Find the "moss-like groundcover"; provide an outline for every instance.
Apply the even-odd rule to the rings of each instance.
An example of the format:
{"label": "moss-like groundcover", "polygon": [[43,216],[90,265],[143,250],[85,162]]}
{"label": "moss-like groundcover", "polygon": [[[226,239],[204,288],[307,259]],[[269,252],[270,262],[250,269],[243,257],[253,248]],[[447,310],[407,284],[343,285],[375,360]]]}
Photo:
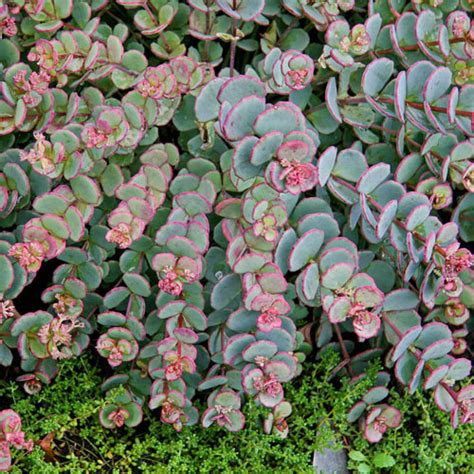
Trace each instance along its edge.
{"label": "moss-like groundcover", "polygon": [[244,409],[245,416],[252,421],[248,429],[236,434],[226,433],[216,427],[205,430],[198,426],[185,428],[179,435],[170,427],[159,422],[153,414],[146,416],[144,425],[138,430],[106,431],[97,420],[97,413],[105,401],[100,390],[100,370],[92,365],[88,358],[64,362],[55,383],[44,388],[39,394],[28,396],[14,383],[1,383],[2,405],[12,401],[11,405],[22,417],[27,435],[41,441],[30,455],[18,450],[14,455],[12,473],[129,473],[133,472],[158,473],[311,473],[313,452],[335,442],[334,448],[343,446],[349,453],[349,468],[361,472],[380,472],[384,466],[394,473],[470,473],[473,464],[472,443],[474,432],[472,425],[464,425],[455,430],[450,426],[448,415],[436,410],[430,397],[422,393],[409,396],[403,392],[392,391],[394,405],[401,410],[404,420],[400,428],[388,432],[381,442],[375,445],[368,443],[357,428],[345,421],[345,413],[370,384],[370,378],[375,372],[373,367],[367,379],[355,385],[341,384],[337,391],[326,381],[338,363],[338,355],[330,354],[321,361],[309,364],[306,371],[287,392],[293,407],[293,414],[288,418],[289,436],[283,440],[274,435],[264,436],[258,426],[264,411],[250,402]]}

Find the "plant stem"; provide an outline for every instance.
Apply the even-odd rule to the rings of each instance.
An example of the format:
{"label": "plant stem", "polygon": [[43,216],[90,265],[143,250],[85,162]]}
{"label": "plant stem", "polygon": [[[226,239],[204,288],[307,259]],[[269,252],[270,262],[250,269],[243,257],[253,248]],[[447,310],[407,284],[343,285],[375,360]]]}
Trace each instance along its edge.
{"label": "plant stem", "polygon": [[334,324],[334,325],[337,336],[343,355],[345,361],[349,361],[347,363],[347,368],[350,375],[352,377],[354,376],[350,363],[351,359],[344,341],[338,324]]}
{"label": "plant stem", "polygon": [[[407,232],[412,232],[413,236],[425,244],[427,239],[416,231],[408,231],[404,223],[397,219],[394,219],[392,222],[402,229]],[[332,176],[331,178],[348,189],[357,194],[359,194],[355,186],[338,177]],[[370,204],[379,212],[383,211],[383,207],[376,201],[371,197],[367,194],[367,199]],[[446,257],[446,252],[443,248],[436,244],[434,248],[443,256]]]}
{"label": "plant stem", "polygon": [[[348,105],[366,103],[365,97],[348,97],[350,98],[342,99],[338,100],[338,102],[344,105]],[[474,112],[456,109],[455,111],[456,115],[470,118],[474,118]],[[406,105],[419,110],[424,110],[424,106],[423,103],[416,102],[407,100]],[[431,106],[431,111],[438,112],[447,114],[448,112],[447,108],[435,106]],[[377,98],[377,100],[382,103],[393,104],[395,103],[394,99],[382,97]]]}
{"label": "plant stem", "polygon": [[[237,42],[234,40],[231,41],[230,50],[230,62],[229,66],[230,72],[230,77],[234,77],[235,67],[235,62],[236,50]],[[233,35],[235,36],[236,30],[236,19],[233,19],[232,22]]]}
{"label": "plant stem", "polygon": [[[399,46],[402,51],[417,51],[420,49],[418,44],[413,44],[415,45]],[[378,55],[385,55],[395,53],[395,50],[392,48],[386,48],[388,49],[377,50],[374,52]],[[453,38],[448,40],[450,44],[453,44],[462,42],[466,42],[465,38]],[[439,46],[439,41],[432,41],[423,43],[427,46]]]}

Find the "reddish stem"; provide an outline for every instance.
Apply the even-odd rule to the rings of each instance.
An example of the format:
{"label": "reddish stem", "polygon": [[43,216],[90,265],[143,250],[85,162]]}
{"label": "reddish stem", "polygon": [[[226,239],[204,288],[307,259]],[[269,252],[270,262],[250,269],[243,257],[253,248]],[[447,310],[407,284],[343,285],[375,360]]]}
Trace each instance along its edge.
{"label": "reddish stem", "polygon": [[[399,46],[402,51],[419,51],[419,44],[414,44],[416,45]],[[391,48],[386,48],[388,49],[377,50],[374,52],[378,55],[385,55],[390,54],[396,52]],[[453,39],[449,39],[449,43],[452,44],[463,42],[467,42],[465,38],[451,38]],[[427,46],[439,46],[439,42],[437,41],[432,41],[423,43]]]}
{"label": "reddish stem", "polygon": [[347,368],[350,375],[352,377],[354,376],[350,363],[351,359],[344,341],[338,324],[334,324],[334,325],[337,336],[343,355],[345,361],[347,361]]}
{"label": "reddish stem", "polygon": [[[365,97],[349,97],[351,98],[341,99],[338,102],[344,105],[348,105],[366,103]],[[474,119],[474,112],[456,109],[455,111],[456,115],[467,117]],[[407,100],[406,105],[419,110],[424,110],[424,106],[423,103],[416,102]],[[431,110],[433,111],[447,114],[449,112],[445,107],[431,106]],[[379,97],[377,100],[382,103],[393,104],[395,103],[394,99],[383,97]]]}
{"label": "reddish stem", "polygon": [[[397,219],[394,219],[393,222],[398,226],[407,232],[411,232],[417,239],[426,244],[426,238],[417,232],[413,231],[408,231],[404,223]],[[355,193],[359,194],[356,187],[338,177],[332,176],[332,179],[349,189]],[[377,211],[382,212],[383,207],[378,204],[373,198],[367,195],[367,199],[369,203],[373,205]],[[446,252],[443,248],[436,244],[434,248],[443,256],[446,257]]]}

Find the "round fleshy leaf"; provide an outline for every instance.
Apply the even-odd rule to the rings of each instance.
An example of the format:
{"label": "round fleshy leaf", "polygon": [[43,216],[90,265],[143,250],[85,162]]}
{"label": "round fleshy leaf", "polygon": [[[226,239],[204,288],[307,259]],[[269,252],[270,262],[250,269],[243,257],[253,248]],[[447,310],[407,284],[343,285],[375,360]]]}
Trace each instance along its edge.
{"label": "round fleshy leaf", "polygon": [[440,358],[444,356],[450,352],[454,346],[454,342],[452,338],[447,339],[439,340],[433,343],[426,347],[421,356],[425,360],[436,359]]}
{"label": "round fleshy leaf", "polygon": [[330,114],[338,123],[342,123],[342,119],[341,115],[337,101],[337,89],[336,78],[333,77],[329,79],[326,88],[325,97],[326,101],[326,105]]}
{"label": "round fleshy leaf", "polygon": [[367,406],[363,401],[359,401],[351,408],[347,415],[347,420],[350,424],[356,421],[361,417],[365,410],[366,410]]}
{"label": "round fleshy leaf", "polygon": [[396,200],[391,200],[393,201],[388,202],[382,210],[378,218],[378,222],[376,228],[376,234],[377,238],[381,239],[385,235],[393,221],[396,215],[398,206]]}
{"label": "round fleshy leaf", "polygon": [[237,260],[233,267],[234,272],[239,274],[246,273],[254,273],[260,270],[267,261],[267,259],[264,255],[257,253],[248,253],[242,257]]}
{"label": "round fleshy leaf", "polygon": [[352,275],[354,270],[354,266],[347,263],[337,263],[331,267],[325,272],[321,276],[321,285],[326,288],[334,290],[342,288]]}
{"label": "round fleshy leaf", "polygon": [[452,335],[451,331],[447,325],[443,323],[437,322],[431,322],[433,323],[426,324],[423,328],[423,330],[419,337],[416,341],[416,347],[423,349],[438,341],[446,339],[451,339]]}
{"label": "round fleshy leaf", "polygon": [[418,362],[417,358],[409,352],[405,352],[397,361],[395,365],[395,376],[402,384],[407,385],[409,384]]}
{"label": "round fleshy leaf", "polygon": [[363,397],[363,401],[367,404],[374,404],[378,403],[387,397],[389,392],[387,388],[382,386],[377,386],[379,387],[374,387],[367,392]]}
{"label": "round fleshy leaf", "polygon": [[450,366],[446,365],[442,365],[438,367],[430,372],[425,381],[423,387],[426,390],[436,387],[444,378],[448,372]]}
{"label": "round fleshy leaf", "polygon": [[337,153],[337,147],[331,146],[324,151],[321,155],[318,160],[318,171],[319,185],[324,186],[327,182],[330,177],[336,161]]}
{"label": "round fleshy leaf", "polygon": [[386,58],[381,58],[373,61],[366,67],[362,79],[362,87],[366,95],[371,96],[376,96],[382,90],[393,74],[394,66],[393,62]]}
{"label": "round fleshy leaf", "polygon": [[456,380],[454,381],[462,380],[470,375],[472,367],[472,364],[470,360],[465,358],[456,359],[449,364],[449,370],[447,374],[447,378],[451,380]]}
{"label": "round fleshy leaf", "polygon": [[415,341],[418,337],[422,330],[421,326],[415,326],[407,331],[401,338],[397,344],[394,347],[391,358],[394,362],[398,360],[401,356],[405,354],[408,349]]}
{"label": "round fleshy leaf", "polygon": [[351,304],[350,300],[346,297],[337,297],[329,309],[328,316],[330,322],[334,324],[340,323],[345,321],[349,312],[351,308]]}
{"label": "round fleshy leaf", "polygon": [[442,410],[446,412],[450,412],[454,407],[456,402],[448,391],[440,384],[438,384],[435,389],[434,394],[434,399],[437,406]]}
{"label": "round fleshy leaf", "polygon": [[123,276],[123,280],[124,282],[131,292],[137,295],[145,297],[149,296],[151,293],[151,289],[149,281],[143,276],[136,273],[125,273]]}
{"label": "round fleshy leaf", "polygon": [[249,96],[251,97],[246,97],[237,103],[234,107],[230,109],[226,116],[224,123],[222,125],[222,130],[226,138],[230,141],[237,141],[250,134],[253,127],[253,123],[259,114],[265,110],[265,100],[256,96]]}
{"label": "round fleshy leaf", "polygon": [[315,298],[317,291],[319,287],[319,268],[317,263],[312,263],[305,268],[301,275],[302,281],[302,288],[304,296],[309,300],[313,300]]}
{"label": "round fleshy leaf", "polygon": [[371,167],[361,175],[357,183],[357,190],[361,193],[367,194],[373,191],[381,184],[386,180],[390,173],[390,166],[384,163],[380,163]]}
{"label": "round fleshy leaf", "polygon": [[288,260],[288,269],[293,272],[299,270],[305,266],[311,259],[315,258],[324,241],[324,232],[317,229],[311,229],[303,234],[295,243],[290,253]]}
{"label": "round fleshy leaf", "polygon": [[0,294],[4,293],[7,290],[11,287],[14,281],[14,269],[12,264],[8,257],[4,255],[0,255],[0,276],[1,274],[0,283]]}
{"label": "round fleshy leaf", "polygon": [[423,375],[423,371],[425,366],[425,362],[424,360],[420,360],[416,366],[408,385],[409,393],[412,394],[416,391],[421,381]]}
{"label": "round fleshy leaf", "polygon": [[242,353],[242,357],[249,362],[254,362],[256,357],[262,356],[260,357],[270,358],[275,355],[278,349],[276,344],[270,341],[265,341],[261,340],[250,344]]}
{"label": "round fleshy leaf", "polygon": [[410,213],[407,217],[405,221],[405,226],[408,231],[412,231],[416,229],[420,225],[428,218],[431,212],[431,206],[427,204],[421,204],[423,205],[416,206]]}

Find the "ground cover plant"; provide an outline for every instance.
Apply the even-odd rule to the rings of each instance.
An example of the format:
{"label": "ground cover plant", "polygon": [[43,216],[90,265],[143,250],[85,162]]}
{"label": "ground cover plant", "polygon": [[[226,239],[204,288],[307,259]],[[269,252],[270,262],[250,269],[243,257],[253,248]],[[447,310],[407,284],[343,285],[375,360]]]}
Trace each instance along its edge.
{"label": "ground cover plant", "polygon": [[108,399],[99,389],[103,373],[98,360],[91,356],[65,361],[55,382],[34,395],[28,395],[13,381],[1,383],[0,395],[23,419],[25,433],[36,440],[34,449],[29,455],[24,451],[14,451],[12,473],[41,472],[46,474],[96,472],[128,474],[132,472],[161,473],[255,472],[306,473],[314,472],[312,465],[313,451],[326,447],[347,447],[349,468],[361,472],[380,472],[384,466],[392,472],[435,472],[468,473],[474,459],[470,447],[474,427],[466,424],[454,429],[450,425],[449,416],[436,408],[431,394],[419,391],[413,396],[392,390],[393,402],[403,415],[402,427],[387,433],[379,444],[370,444],[355,424],[347,422],[345,413],[373,382],[380,365],[372,365],[367,379],[349,385],[347,376],[337,390],[327,380],[342,359],[330,351],[319,361],[307,362],[305,371],[285,392],[294,412],[288,419],[290,429],[286,440],[274,434],[262,436],[263,408],[250,401],[242,407],[248,422],[246,428],[237,433],[225,432],[218,427],[203,429],[198,426],[189,427],[177,435],[173,428],[162,424],[153,413],[146,413],[140,427],[111,431],[103,429],[96,414]]}
{"label": "ground cover plant", "polygon": [[[304,370],[306,356],[337,350],[343,358],[330,375],[337,393],[341,376],[355,383],[367,381],[371,361],[384,362],[362,394],[342,415],[358,426],[369,443],[376,443],[400,430],[403,422],[393,389],[404,385],[409,394],[426,391],[440,410],[449,413],[453,428],[474,421],[474,387],[470,382],[474,259],[467,246],[474,238],[474,110],[472,5],[466,0],[423,1],[191,0],[13,0],[0,2],[0,227],[0,365],[32,396],[52,384],[67,360],[90,356],[104,362],[102,388],[106,401],[96,413],[104,428],[126,431],[151,416],[179,431],[197,423],[236,433],[246,426],[246,402],[265,412],[262,432],[286,438],[293,410],[285,392]],[[34,444],[25,433],[26,421],[11,407],[0,411],[0,470],[10,468],[12,450],[31,450]]]}

